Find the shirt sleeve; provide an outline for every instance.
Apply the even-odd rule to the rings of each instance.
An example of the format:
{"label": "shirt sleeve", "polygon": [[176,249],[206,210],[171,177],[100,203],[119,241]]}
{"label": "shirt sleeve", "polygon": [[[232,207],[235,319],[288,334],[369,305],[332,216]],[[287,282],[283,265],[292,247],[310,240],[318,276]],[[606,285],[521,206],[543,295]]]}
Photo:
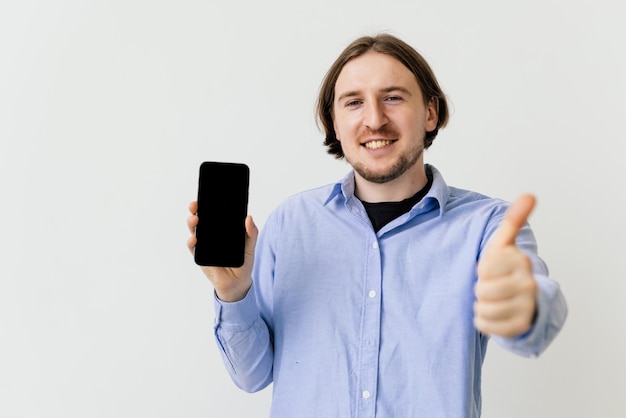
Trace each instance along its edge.
{"label": "shirt sleeve", "polygon": [[267,325],[261,317],[257,306],[254,286],[253,285],[243,300],[231,303],[223,302],[214,295],[215,311],[215,322],[214,327],[215,337],[227,370],[235,384],[246,392],[256,392],[268,386],[272,380],[273,358],[273,349]]}

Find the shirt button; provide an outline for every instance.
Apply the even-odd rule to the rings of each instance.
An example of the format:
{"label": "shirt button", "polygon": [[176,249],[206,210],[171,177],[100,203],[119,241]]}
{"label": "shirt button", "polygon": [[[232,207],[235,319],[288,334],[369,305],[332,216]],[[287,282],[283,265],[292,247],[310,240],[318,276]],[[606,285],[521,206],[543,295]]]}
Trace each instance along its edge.
{"label": "shirt button", "polygon": [[368,295],[370,298],[374,298],[376,295],[376,291],[374,290],[370,290],[368,294]]}
{"label": "shirt button", "polygon": [[367,399],[370,398],[371,394],[369,391],[366,390],[362,392],[362,394],[363,398]]}
{"label": "shirt button", "polygon": [[374,249],[378,249],[378,242],[373,242],[372,244],[372,248]]}

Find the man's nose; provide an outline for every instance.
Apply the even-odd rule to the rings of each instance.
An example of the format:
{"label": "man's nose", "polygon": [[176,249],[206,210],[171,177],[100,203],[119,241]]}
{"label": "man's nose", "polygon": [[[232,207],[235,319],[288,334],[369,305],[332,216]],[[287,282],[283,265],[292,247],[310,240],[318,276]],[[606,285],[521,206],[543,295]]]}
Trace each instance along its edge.
{"label": "man's nose", "polygon": [[383,106],[377,102],[371,102],[366,105],[364,113],[364,120],[363,122],[365,126],[374,131],[378,130],[388,122]]}

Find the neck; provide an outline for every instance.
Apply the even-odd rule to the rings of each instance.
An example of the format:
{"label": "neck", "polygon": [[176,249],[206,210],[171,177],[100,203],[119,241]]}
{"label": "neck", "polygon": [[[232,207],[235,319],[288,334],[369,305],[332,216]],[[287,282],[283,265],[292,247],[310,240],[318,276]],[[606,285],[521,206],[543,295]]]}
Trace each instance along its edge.
{"label": "neck", "polygon": [[401,201],[414,195],[426,185],[428,181],[423,163],[419,162],[396,179],[383,183],[375,183],[365,179],[355,172],[355,194],[360,200],[371,203]]}

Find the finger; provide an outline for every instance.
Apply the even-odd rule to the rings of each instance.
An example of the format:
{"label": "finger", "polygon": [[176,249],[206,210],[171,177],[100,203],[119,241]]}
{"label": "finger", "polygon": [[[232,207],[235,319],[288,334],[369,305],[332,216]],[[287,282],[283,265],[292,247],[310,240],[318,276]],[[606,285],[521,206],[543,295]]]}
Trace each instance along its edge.
{"label": "finger", "polygon": [[190,233],[195,234],[195,229],[198,223],[198,217],[195,215],[190,215],[187,219],[187,225]]}
{"label": "finger", "polygon": [[197,213],[197,201],[192,201],[189,205],[189,212],[194,215]]}
{"label": "finger", "polygon": [[477,300],[482,301],[491,301],[489,302],[507,300],[514,297],[518,291],[516,284],[513,280],[483,280],[478,281],[475,286],[474,290]]}
{"label": "finger", "polygon": [[478,277],[482,280],[489,278],[496,278],[512,276],[517,278],[517,275],[532,271],[532,264],[530,258],[515,246],[509,246],[501,248],[496,251],[492,249],[485,254],[478,263],[477,270]]}
{"label": "finger", "polygon": [[476,302],[474,305],[474,310],[475,316],[487,321],[497,321],[506,320],[514,316],[520,309],[517,302],[517,301],[513,300],[505,300],[489,302]]}
{"label": "finger", "polygon": [[252,216],[248,215],[245,220],[246,235],[247,235],[245,251],[247,256],[253,256],[256,243],[258,235],[258,229],[254,222]]}
{"label": "finger", "polygon": [[488,248],[501,248],[506,246],[515,245],[515,240],[520,230],[524,226],[536,203],[536,198],[530,194],[526,194],[519,197],[508,209],[503,220],[493,236]]}
{"label": "finger", "polygon": [[477,330],[486,335],[497,336],[508,338],[512,338],[522,334],[527,331],[532,325],[532,321],[530,321],[521,316],[516,316],[502,320],[489,320],[480,316],[474,316],[474,324]]}
{"label": "finger", "polygon": [[193,236],[189,238],[187,242],[187,246],[192,255],[194,254],[195,247],[197,240],[198,239],[194,236]]}

